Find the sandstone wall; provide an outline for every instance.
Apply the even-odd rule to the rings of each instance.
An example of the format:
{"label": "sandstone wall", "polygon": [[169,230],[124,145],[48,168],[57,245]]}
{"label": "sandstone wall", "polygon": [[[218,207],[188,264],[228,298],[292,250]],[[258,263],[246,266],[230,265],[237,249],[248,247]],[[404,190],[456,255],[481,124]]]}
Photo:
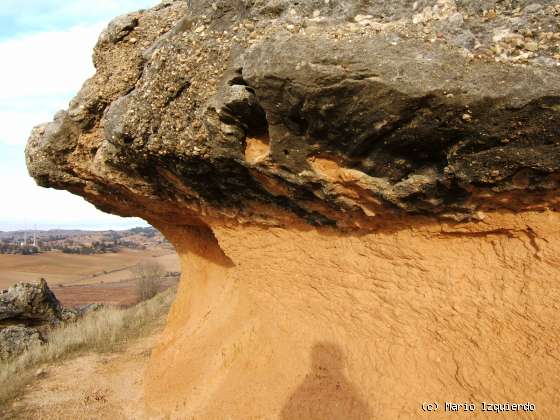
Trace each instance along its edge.
{"label": "sandstone wall", "polygon": [[558,320],[559,215],[555,213],[527,213],[515,216],[497,215],[483,225],[468,223],[459,227],[432,223],[357,235],[342,235],[331,230],[247,227],[241,228],[214,227],[214,235],[207,230],[193,229],[168,234],[178,245],[183,261],[183,281],[163,338],[153,354],[146,382],[146,398],[152,410],[202,418],[362,419],[369,418],[446,418],[449,414],[423,414],[420,404],[431,401],[475,402],[479,408],[477,414],[463,413],[456,418],[488,418],[489,413],[480,412],[480,402],[533,402],[538,408],[535,415],[510,414],[517,418],[554,418],[559,402],[560,364],[556,354],[560,331]]}

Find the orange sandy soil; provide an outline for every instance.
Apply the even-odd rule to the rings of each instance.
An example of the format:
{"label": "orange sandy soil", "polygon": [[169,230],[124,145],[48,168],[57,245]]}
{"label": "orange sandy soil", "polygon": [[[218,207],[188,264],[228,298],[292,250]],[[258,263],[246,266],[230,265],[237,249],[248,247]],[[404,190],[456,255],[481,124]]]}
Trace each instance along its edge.
{"label": "orange sandy soil", "polygon": [[0,289],[4,289],[18,282],[36,282],[43,276],[51,286],[58,284],[79,284],[120,282],[131,278],[130,268],[144,260],[155,260],[161,263],[167,271],[180,272],[178,256],[173,251],[165,248],[155,248],[140,251],[134,250],[126,250],[113,254],[102,254],[86,256],[65,254],[60,252],[51,252],[33,256],[11,255],[0,255]]}
{"label": "orange sandy soil", "polygon": [[157,334],[133,342],[122,353],[102,354],[88,354],[71,360],[59,365],[46,367],[44,375],[26,388],[24,396],[14,402],[8,412],[0,414],[1,420],[16,419],[49,419],[66,420],[105,419],[109,420],[124,419],[143,419],[143,389],[142,385],[144,372],[151,350],[157,339]]}

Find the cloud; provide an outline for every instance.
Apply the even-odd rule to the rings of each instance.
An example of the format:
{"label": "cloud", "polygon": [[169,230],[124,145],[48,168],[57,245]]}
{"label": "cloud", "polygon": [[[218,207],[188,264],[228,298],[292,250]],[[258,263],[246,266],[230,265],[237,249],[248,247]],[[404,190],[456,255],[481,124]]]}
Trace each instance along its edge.
{"label": "cloud", "polygon": [[[16,20],[25,21],[30,28],[36,28],[49,21],[56,22],[68,29],[34,33],[0,41],[0,55],[3,59],[0,68],[0,143],[20,144],[25,142],[33,126],[51,120],[56,111],[67,107],[69,101],[77,92],[85,80],[93,75],[92,52],[100,33],[111,18],[128,11],[158,4],[157,0],[78,0],[3,0],[3,6],[0,10],[0,27],[3,17],[8,16]],[[75,22],[90,22],[85,24]]]}
{"label": "cloud", "polygon": [[102,213],[93,206],[81,198],[64,191],[60,191],[38,187],[28,175],[23,162],[23,152],[19,146],[0,146],[0,154],[9,160],[8,164],[0,165],[0,177],[3,181],[0,188],[2,196],[2,212],[0,212],[0,229],[10,229],[31,228],[36,225],[40,228],[73,227],[80,226],[90,228],[115,228],[145,225],[141,219],[123,219],[119,217]]}
{"label": "cloud", "polygon": [[0,55],[2,62],[0,69],[0,181],[0,193],[3,206],[0,215],[0,226],[20,227],[32,223],[41,226],[61,227],[92,225],[100,226],[139,225],[144,223],[136,218],[126,220],[102,213],[81,198],[65,192],[39,188],[27,174],[24,159],[24,146],[33,126],[50,120],[59,109],[67,108],[68,102],[77,92],[85,80],[93,74],[92,51],[100,33],[111,18],[126,12],[157,4],[157,0],[2,0],[0,11]]}
{"label": "cloud", "polygon": [[25,109],[13,108],[9,106],[10,101],[5,101],[0,100],[0,144],[24,145],[31,132],[31,130],[35,125],[52,120],[55,111],[66,107],[69,95],[65,96],[56,96],[44,98],[35,98],[31,97],[25,99],[31,104]]}
{"label": "cloud", "polygon": [[77,90],[86,77],[93,73],[92,58],[92,51],[99,35],[105,25],[101,23],[87,26],[77,26],[65,31],[46,32],[28,35],[20,38],[0,42],[0,56],[5,57],[3,64],[0,68],[0,100],[15,98],[66,94]]}
{"label": "cloud", "polygon": [[1,143],[20,144],[25,142],[33,126],[52,119],[53,114],[59,109],[66,108],[69,100],[80,88],[82,83],[94,73],[91,57],[93,48],[104,25],[97,24],[89,26],[72,28],[66,31],[49,32],[30,35],[17,39],[0,42],[0,56],[6,58],[0,69],[0,137]]}
{"label": "cloud", "polygon": [[[9,201],[4,201],[4,205],[9,204],[9,213],[3,213],[0,217],[0,224],[7,223],[22,225],[29,224],[41,226],[56,226],[95,225],[116,226],[126,224],[141,225],[146,224],[138,219],[125,220],[116,216],[101,213],[95,207],[84,200],[67,192],[41,188],[37,187],[29,176],[12,176],[9,183],[2,187],[2,194],[9,197]],[[0,171],[0,175],[4,180],[8,175]]]}

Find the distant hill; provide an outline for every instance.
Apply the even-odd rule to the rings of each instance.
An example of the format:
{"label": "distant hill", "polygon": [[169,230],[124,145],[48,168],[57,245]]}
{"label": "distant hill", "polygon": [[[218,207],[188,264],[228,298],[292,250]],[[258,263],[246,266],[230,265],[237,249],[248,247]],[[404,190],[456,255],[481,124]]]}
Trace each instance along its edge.
{"label": "distant hill", "polygon": [[37,233],[37,235],[53,235],[76,236],[97,234],[101,234],[109,232],[116,232],[126,234],[126,233],[139,234],[157,234],[159,233],[154,227],[136,227],[131,229],[123,230],[88,230],[66,229],[47,229],[45,230],[39,229],[4,231],[0,230],[0,239],[7,237],[18,235],[32,235],[33,233]]}
{"label": "distant hill", "polygon": [[51,230],[21,230],[9,232],[0,232],[0,253],[7,254],[22,254],[26,255],[52,251],[60,251],[71,254],[92,254],[117,252],[122,248],[139,249],[167,244],[167,241],[161,233],[152,227],[137,227],[131,229],[119,231],[113,230],[102,231],[68,230],[59,229]]}

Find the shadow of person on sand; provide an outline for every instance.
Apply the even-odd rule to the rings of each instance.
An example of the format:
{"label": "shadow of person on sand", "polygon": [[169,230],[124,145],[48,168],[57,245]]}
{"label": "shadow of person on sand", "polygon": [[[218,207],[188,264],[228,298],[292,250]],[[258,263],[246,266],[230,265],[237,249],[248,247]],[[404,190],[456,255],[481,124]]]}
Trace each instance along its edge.
{"label": "shadow of person on sand", "polygon": [[302,383],[290,397],[281,412],[280,419],[285,420],[363,420],[373,418],[372,412],[366,401],[361,399],[357,390],[346,378],[344,372],[344,357],[341,350],[337,345],[330,343],[318,343],[313,346],[311,357],[312,361],[311,370],[306,376]]}

